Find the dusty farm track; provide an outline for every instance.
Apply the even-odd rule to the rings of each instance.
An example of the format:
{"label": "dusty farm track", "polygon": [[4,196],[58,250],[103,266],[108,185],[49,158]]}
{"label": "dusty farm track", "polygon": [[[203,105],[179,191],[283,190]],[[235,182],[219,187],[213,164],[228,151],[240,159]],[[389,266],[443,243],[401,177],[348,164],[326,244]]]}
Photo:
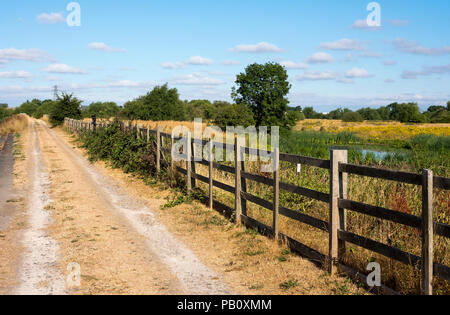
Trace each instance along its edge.
{"label": "dusty farm track", "polygon": [[[331,277],[308,261],[289,253],[269,239],[247,232],[244,228],[233,225],[199,204],[183,204],[166,211],[160,207],[170,193],[167,189],[147,186],[143,182],[116,170],[109,169],[102,163],[91,164],[83,155],[83,151],[75,146],[70,136],[60,129],[51,130],[42,121],[34,121],[21,140],[24,158],[14,162],[14,204],[14,212],[11,216],[9,226],[0,231],[0,250],[8,254],[0,256],[0,293],[25,294],[242,294],[316,294],[365,293],[344,278]],[[80,286],[70,286],[66,280],[73,270],[74,263],[82,268]],[[286,282],[296,284],[286,289],[279,285]],[[248,253],[259,252],[256,256]]]}

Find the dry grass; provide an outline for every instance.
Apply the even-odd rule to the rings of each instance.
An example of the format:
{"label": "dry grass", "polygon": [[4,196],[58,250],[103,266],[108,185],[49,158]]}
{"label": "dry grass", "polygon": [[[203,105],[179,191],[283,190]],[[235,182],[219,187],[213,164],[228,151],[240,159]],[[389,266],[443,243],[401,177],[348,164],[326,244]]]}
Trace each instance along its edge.
{"label": "dry grass", "polygon": [[[159,127],[162,132],[171,133],[174,128],[179,126],[183,126],[188,127],[192,132],[194,129],[194,122],[184,121],[149,121],[137,120],[131,121],[123,120],[123,123],[127,124],[131,124],[132,127],[137,125],[143,128],[147,128],[155,130]],[[104,119],[99,119],[98,122],[111,122],[115,120],[112,118],[108,120]],[[92,122],[92,119],[86,118],[83,120],[86,122]],[[206,123],[201,125],[203,129],[207,127]]]}
{"label": "dry grass", "polygon": [[399,122],[377,121],[366,121],[361,123],[355,122],[345,122],[338,120],[307,119],[299,122],[295,128],[295,130],[302,131],[306,131],[310,130],[315,131],[324,131],[332,133],[347,132],[351,132],[362,138],[369,139],[380,139],[405,140],[420,134],[431,134],[441,136],[446,136],[450,135],[450,124],[404,124]]}
{"label": "dry grass", "polygon": [[0,124],[0,135],[15,133],[19,133],[25,130],[27,127],[29,123],[29,118],[28,116],[23,114],[18,114],[20,115],[15,115],[6,119],[1,123]]}

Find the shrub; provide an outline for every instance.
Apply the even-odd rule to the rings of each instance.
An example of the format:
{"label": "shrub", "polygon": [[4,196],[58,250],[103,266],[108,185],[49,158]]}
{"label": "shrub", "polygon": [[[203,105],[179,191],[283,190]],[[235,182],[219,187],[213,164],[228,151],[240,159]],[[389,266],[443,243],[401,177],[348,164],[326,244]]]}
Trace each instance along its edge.
{"label": "shrub", "polygon": [[251,109],[244,105],[240,104],[234,104],[227,106],[223,106],[218,109],[214,122],[216,126],[218,126],[224,130],[228,126],[239,126],[246,127],[254,125],[255,123]]}
{"label": "shrub", "polygon": [[363,122],[364,120],[364,118],[357,112],[347,112],[342,116],[342,120],[345,122]]}
{"label": "shrub", "polygon": [[64,121],[65,118],[81,119],[81,105],[80,107],[82,101],[79,100],[71,94],[66,94],[64,93],[60,96],[58,96],[57,100],[51,110],[50,115],[50,123],[54,126],[61,125]]}

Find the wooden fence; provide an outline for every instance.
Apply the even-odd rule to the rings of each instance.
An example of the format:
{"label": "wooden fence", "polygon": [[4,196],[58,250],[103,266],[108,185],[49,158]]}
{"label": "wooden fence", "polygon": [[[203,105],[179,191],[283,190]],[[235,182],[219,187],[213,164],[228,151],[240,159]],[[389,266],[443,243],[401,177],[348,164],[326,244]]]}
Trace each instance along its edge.
{"label": "wooden fence", "polygon": [[[450,178],[434,176],[432,171],[426,170],[419,174],[348,164],[346,150],[331,150],[330,160],[325,160],[302,156],[281,153],[277,150],[269,152],[274,159],[291,163],[296,166],[300,164],[330,170],[330,186],[329,193],[320,192],[280,181],[279,171],[275,172],[272,178],[246,172],[245,166],[243,157],[247,155],[258,155],[258,150],[239,145],[237,138],[234,145],[226,144],[227,150],[233,150],[235,157],[234,167],[216,163],[212,156],[212,146],[219,147],[225,144],[191,138],[190,132],[186,137],[188,142],[185,168],[171,166],[186,177],[187,189],[192,191],[196,180],[206,183],[209,187],[208,201],[210,207],[229,214],[234,214],[237,223],[256,228],[262,233],[273,237],[288,244],[292,250],[314,261],[328,265],[329,272],[333,274],[338,271],[345,272],[357,277],[365,283],[367,277],[342,263],[340,257],[345,250],[345,244],[350,243],[406,264],[421,268],[422,274],[421,286],[423,295],[433,295],[433,276],[450,281],[450,267],[433,262],[433,244],[434,234],[450,239],[450,225],[433,221],[433,189],[450,190]],[[422,216],[420,217],[347,199],[347,174],[363,176],[422,186]],[[346,224],[347,211],[351,211],[415,228],[422,232],[422,253],[421,257],[399,249],[347,231]],[[329,233],[329,253],[323,254],[280,232],[278,227],[280,215]],[[329,222],[280,206],[279,201],[280,190],[286,191],[320,201],[329,204]],[[162,140],[167,139],[173,145],[175,139],[169,134],[154,130],[129,125],[123,127],[123,131],[133,131],[139,137],[150,141],[150,134],[156,136],[157,149],[156,162],[157,173],[161,171],[161,155],[165,153],[170,155],[172,150],[162,147]],[[273,222],[270,227],[247,215],[247,202],[253,203],[273,212]],[[273,200],[270,202],[247,192],[246,180],[273,187]],[[72,132],[87,130],[93,131],[97,128],[102,128],[107,125],[99,122],[98,126],[88,122],[66,119],[65,126]],[[234,194],[235,204],[233,209],[213,199],[213,187]],[[192,150],[195,144],[209,145],[210,156],[208,160],[202,159],[196,161]],[[235,181],[234,187],[224,183],[214,180],[214,169],[234,175]],[[208,177],[195,173],[196,162],[209,168]],[[397,294],[382,284],[380,291],[387,294]]]}

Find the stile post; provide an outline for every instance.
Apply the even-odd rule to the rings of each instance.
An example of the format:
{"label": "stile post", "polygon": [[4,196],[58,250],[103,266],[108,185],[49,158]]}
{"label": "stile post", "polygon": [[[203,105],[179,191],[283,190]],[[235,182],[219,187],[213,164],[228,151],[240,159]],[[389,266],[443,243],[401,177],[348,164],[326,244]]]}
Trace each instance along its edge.
{"label": "stile post", "polygon": [[191,133],[190,130],[187,134],[186,141],[186,160],[187,180],[187,189],[189,193],[192,189],[192,162],[191,164],[192,156]]}
{"label": "stile post", "polygon": [[329,273],[332,275],[336,273],[337,269],[337,264],[339,260],[339,250],[338,231],[340,228],[340,220],[338,204],[341,189],[340,188],[339,163],[345,163],[347,152],[346,150],[331,150],[330,155],[330,200],[329,223]]}
{"label": "stile post", "polygon": [[241,199],[241,156],[242,158],[241,149],[241,143],[239,135],[237,135],[235,139],[234,150],[235,148],[235,205],[236,223],[239,224],[241,223],[242,208]]}
{"label": "stile post", "polygon": [[211,139],[209,143],[208,151],[209,157],[209,206],[212,211],[213,208],[213,174],[214,164],[213,145],[213,139]]}
{"label": "stile post", "polygon": [[161,155],[161,135],[159,127],[157,127],[156,136],[157,147],[156,152],[156,162],[157,174],[159,174],[161,169],[160,163]]}
{"label": "stile post", "polygon": [[433,295],[433,263],[434,259],[433,244],[434,231],[433,214],[433,172],[430,170],[423,170],[422,189],[422,295]]}
{"label": "stile post", "polygon": [[146,131],[147,132],[146,137],[147,143],[150,143],[150,130],[148,127]]}
{"label": "stile post", "polygon": [[[339,172],[339,199],[347,199],[347,195],[348,191],[347,187],[348,179],[348,174],[346,173]],[[339,229],[343,231],[347,231],[347,210],[339,207]],[[346,242],[339,239],[338,243],[339,253],[339,257],[341,257],[345,254],[346,248]],[[344,151],[342,158],[341,163],[348,163],[348,151]]]}
{"label": "stile post", "polygon": [[279,236],[279,190],[280,192],[279,183],[280,179],[279,164],[279,149],[280,148],[276,147],[273,153],[274,173],[273,191],[274,195],[273,200],[273,229],[274,237],[278,242]]}

